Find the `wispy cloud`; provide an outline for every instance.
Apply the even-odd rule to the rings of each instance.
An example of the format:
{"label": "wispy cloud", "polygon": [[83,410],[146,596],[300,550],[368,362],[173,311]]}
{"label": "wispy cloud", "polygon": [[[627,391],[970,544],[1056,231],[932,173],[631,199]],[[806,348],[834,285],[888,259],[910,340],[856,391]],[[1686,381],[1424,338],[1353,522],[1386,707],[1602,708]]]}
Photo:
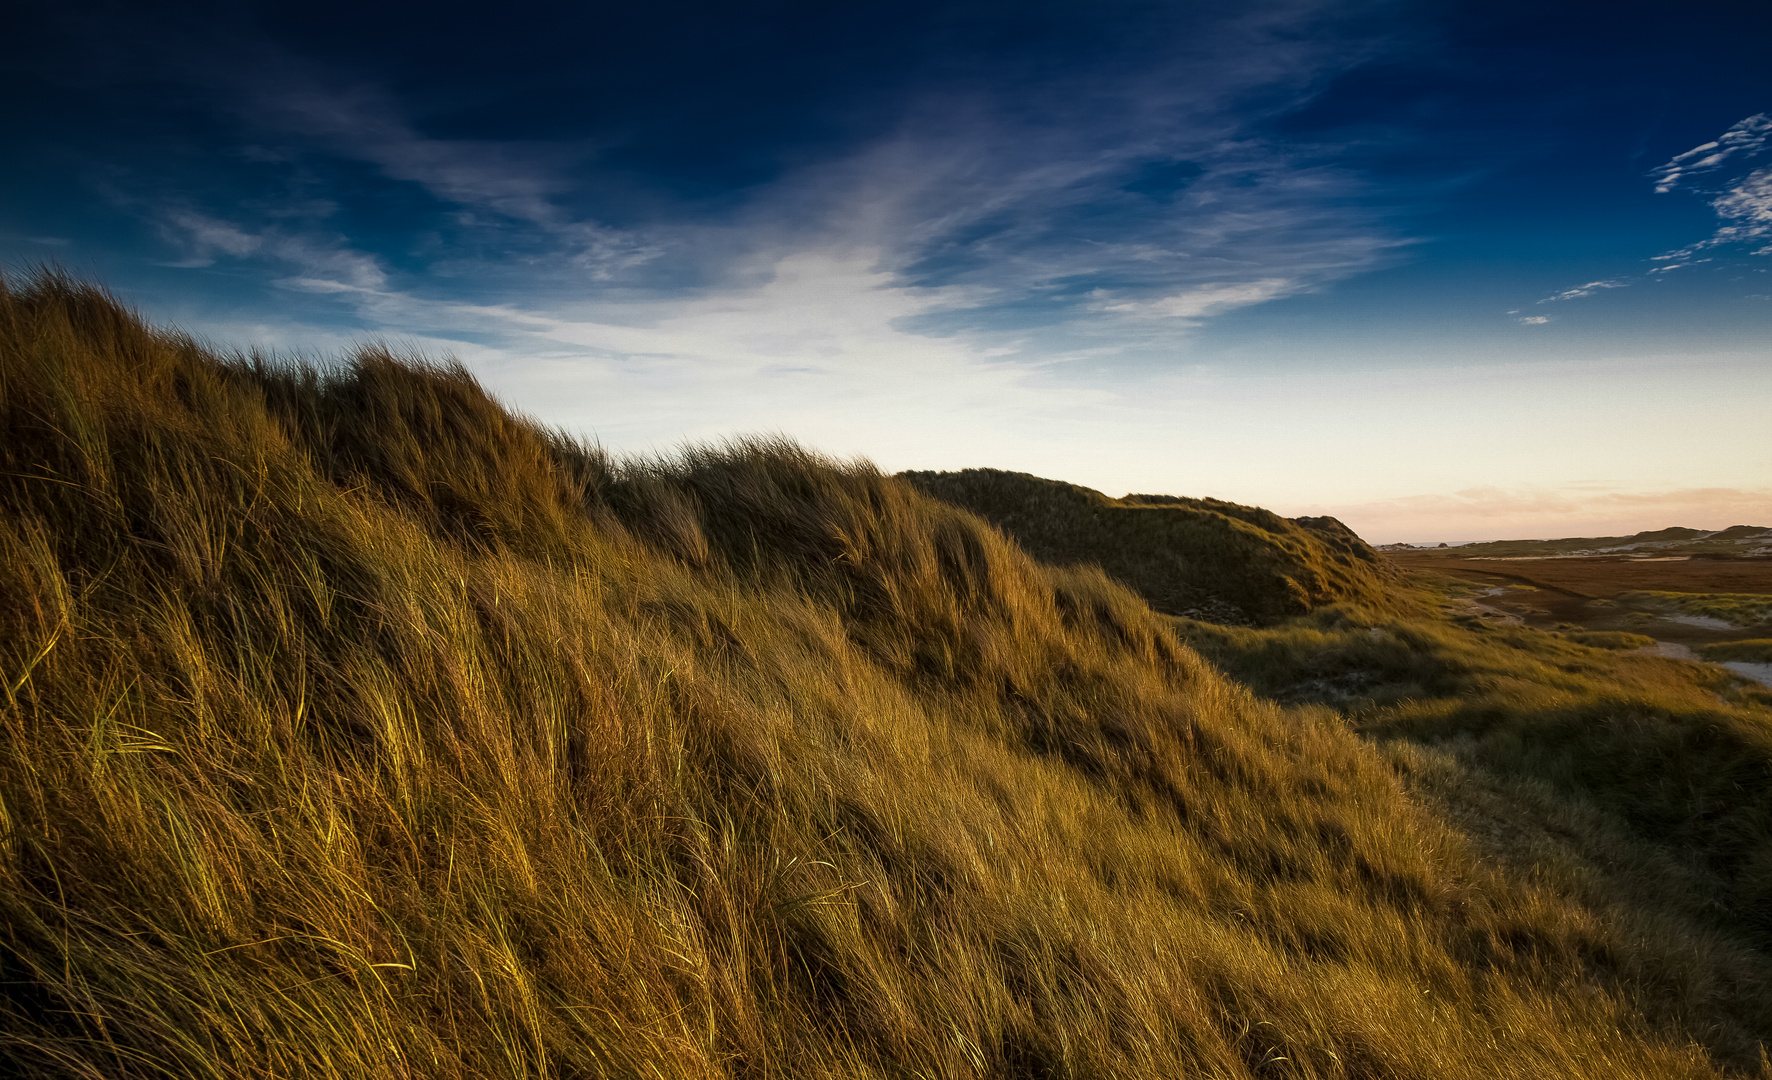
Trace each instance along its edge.
{"label": "wispy cloud", "polygon": [[1275,277],[1240,283],[1212,283],[1196,286],[1174,294],[1144,301],[1116,300],[1104,289],[1091,294],[1095,299],[1095,310],[1165,320],[1179,320],[1188,325],[1197,325],[1206,317],[1237,308],[1263,302],[1293,291],[1298,287],[1293,279]]}
{"label": "wispy cloud", "polygon": [[965,287],[968,302],[943,309],[930,332],[983,332],[1003,323],[1070,328],[1100,345],[1120,334],[1127,343],[1185,330],[1226,311],[1313,290],[1392,260],[1410,240],[1385,226],[1360,178],[1330,162],[1331,148],[1299,149],[1248,137],[1213,95],[1201,89],[1118,87],[1129,99],[1109,115],[1134,114],[1151,107],[1138,96],[1166,101],[1169,117],[1134,116],[1123,131],[1080,125],[1028,125],[995,101],[976,101],[939,117],[915,116],[894,136],[788,180],[758,205],[766,213],[781,197],[803,215],[807,206],[828,209],[802,236],[817,246],[837,242],[873,245],[900,282],[922,286]]}
{"label": "wispy cloud", "polygon": [[[1772,168],[1762,168],[1750,174],[1712,203],[1720,217],[1735,223],[1720,229],[1715,240],[1720,243],[1757,241],[1772,236]],[[1753,254],[1772,254],[1772,249],[1761,248]]]}
{"label": "wispy cloud", "polygon": [[373,292],[387,288],[388,277],[378,257],[352,248],[342,236],[325,236],[315,231],[292,231],[278,227],[254,229],[188,208],[165,208],[158,221],[163,236],[184,254],[170,266],[196,269],[214,265],[219,257],[264,260],[284,273],[274,284],[316,293]]}
{"label": "wispy cloud", "polygon": [[[1646,272],[1652,276],[1714,261],[1715,256],[1700,258],[1699,253],[1732,245],[1751,245],[1772,239],[1772,167],[1740,172],[1772,145],[1772,114],[1760,113],[1737,122],[1719,137],[1676,156],[1650,172],[1657,193],[1664,194],[1683,189],[1713,194],[1710,204],[1724,223],[1708,238],[1649,258],[1657,264]],[[1600,290],[1626,287],[1645,277],[1598,280],[1539,299],[1539,304],[1587,297]],[[1772,255],[1772,242],[1748,251],[1753,255]]]}
{"label": "wispy cloud", "polygon": [[[418,187],[442,205],[431,211],[435,230],[501,252],[508,263],[540,258],[555,270],[566,270],[594,281],[606,281],[660,256],[660,246],[642,232],[613,228],[572,207],[599,148],[589,140],[503,140],[438,137],[424,133],[410,115],[410,108],[376,84],[311,64],[261,41],[246,50],[255,60],[249,68],[218,66],[211,75],[231,107],[267,145],[248,145],[239,152],[248,159],[304,164],[311,184],[337,183],[316,156],[372,164],[387,180]],[[435,260],[441,264],[460,260],[445,254]]]}
{"label": "wispy cloud", "polygon": [[801,255],[869,251],[872,290],[912,289],[929,301],[901,312],[902,326],[930,342],[963,335],[980,356],[1032,355],[1028,325],[1039,327],[1046,356],[1103,355],[1167,340],[1231,310],[1310,291],[1392,260],[1409,240],[1386,227],[1362,179],[1339,163],[1339,147],[1287,144],[1258,134],[1262,118],[1245,107],[1258,94],[1278,113],[1310,98],[1332,76],[1378,46],[1297,33],[1322,5],[1299,2],[1234,16],[1139,68],[1115,63],[1005,84],[961,78],[921,89],[887,130],[822,157],[804,160],[738,198],[719,217],[643,214],[618,228],[600,221],[597,194],[613,182],[595,141],[489,141],[435,136],[390,92],[271,51],[231,88],[233,108],[253,126],[261,155],[305,163],[314,195],[330,209],[361,196],[329,161],[367,162],[387,182],[416,185],[438,202],[406,250],[340,234],[342,215],[253,220],[237,209],[200,211],[185,203],[151,210],[187,267],[228,259],[276,262],[282,286],[336,295],[377,327],[397,322],[391,295],[445,301],[472,295],[476,305],[556,317],[589,303],[626,303],[637,295],[684,305],[742,300],[760,287],[818,290],[810,279],[773,277]]}
{"label": "wispy cloud", "polygon": [[282,70],[254,80],[243,103],[256,123],[287,135],[302,136],[378,166],[392,179],[419,184],[441,200],[482,208],[522,220],[551,223],[560,217],[551,199],[571,187],[558,161],[542,147],[520,143],[430,138],[419,133],[385,94],[366,86],[342,86],[290,62]]}
{"label": "wispy cloud", "polygon": [[[1653,257],[1653,261],[1664,263],[1650,273],[1663,273],[1710,260],[1694,258],[1700,252],[1735,245],[1751,245],[1772,239],[1772,167],[1762,167],[1744,173],[1737,171],[1772,146],[1772,114],[1760,113],[1738,122],[1716,140],[1677,156],[1651,174],[1657,181],[1656,191],[1665,194],[1681,184],[1716,195],[1709,203],[1723,223],[1710,238]],[[1720,184],[1709,179],[1693,180],[1717,172],[1732,162],[1734,167]],[[1772,255],[1772,242],[1748,252],[1754,255]]]}
{"label": "wispy cloud", "polygon": [[[919,441],[935,456],[972,444],[980,460],[1089,428],[1116,406],[1113,392],[1054,383],[1039,360],[953,338],[932,338],[902,329],[906,321],[956,301],[949,291],[900,285],[879,266],[879,251],[861,249],[796,252],[754,269],[752,285],[731,287],[696,298],[651,299],[559,305],[542,310],[511,305],[429,299],[392,289],[340,288],[339,297],[382,334],[466,359],[493,391],[533,409],[547,422],[583,430],[624,449],[660,449],[679,439],[711,439],[746,431],[781,430],[833,452],[854,453],[896,447],[896,467],[942,465],[944,457],[917,457]],[[282,334],[298,342],[305,336],[293,328]]]}
{"label": "wispy cloud", "polygon": [[1629,282],[1614,279],[1594,281],[1583,285],[1568,289],[1537,301],[1541,304],[1556,301],[1570,300],[1591,295],[1598,291],[1625,287]]}
{"label": "wispy cloud", "polygon": [[1760,113],[1738,122],[1715,140],[1704,143],[1673,158],[1650,173],[1657,193],[1669,193],[1682,183],[1690,184],[1692,179],[1715,171],[1734,158],[1752,156],[1764,149],[1772,138],[1772,115]]}

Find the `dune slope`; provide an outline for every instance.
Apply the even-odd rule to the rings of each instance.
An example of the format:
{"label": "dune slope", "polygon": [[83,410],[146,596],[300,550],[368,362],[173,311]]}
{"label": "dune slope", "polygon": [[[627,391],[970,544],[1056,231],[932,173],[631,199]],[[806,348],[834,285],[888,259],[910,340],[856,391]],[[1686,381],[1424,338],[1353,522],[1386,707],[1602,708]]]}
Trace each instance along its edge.
{"label": "dune slope", "polygon": [[0,1072],[20,1076],[1321,1077],[1703,1077],[1734,1064],[1706,1051],[1705,987],[1666,981],[1610,924],[1488,866],[1407,797],[1386,762],[1327,709],[1280,710],[1217,675],[1136,596],[1097,571],[1043,568],[982,520],[859,463],[835,463],[780,441],[702,449],[665,461],[620,462],[506,412],[460,370],[368,351],[325,371],[219,355],[143,323],[95,288],[42,276],[0,292]]}

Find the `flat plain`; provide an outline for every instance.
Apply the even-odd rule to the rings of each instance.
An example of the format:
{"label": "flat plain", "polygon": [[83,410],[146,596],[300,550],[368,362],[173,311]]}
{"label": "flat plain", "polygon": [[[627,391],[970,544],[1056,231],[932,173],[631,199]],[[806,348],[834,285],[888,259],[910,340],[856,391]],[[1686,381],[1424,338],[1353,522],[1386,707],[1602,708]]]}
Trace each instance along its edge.
{"label": "flat plain", "polygon": [[1677,613],[1656,609],[1642,593],[1687,594],[1694,596],[1772,596],[1772,558],[1696,556],[1637,558],[1614,556],[1463,558],[1439,550],[1385,552],[1390,561],[1405,570],[1448,575],[1502,589],[1483,599],[1484,604],[1520,618],[1525,624],[1547,628],[1571,624],[1595,631],[1628,630],[1679,643],[1704,644],[1765,636],[1765,627],[1713,625],[1718,621],[1680,617]]}

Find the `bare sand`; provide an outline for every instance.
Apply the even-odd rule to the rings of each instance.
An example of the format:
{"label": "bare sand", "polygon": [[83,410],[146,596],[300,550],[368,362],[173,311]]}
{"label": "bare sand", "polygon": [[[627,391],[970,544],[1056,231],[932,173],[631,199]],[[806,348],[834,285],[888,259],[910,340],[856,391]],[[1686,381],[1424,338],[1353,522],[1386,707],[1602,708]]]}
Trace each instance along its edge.
{"label": "bare sand", "polygon": [[1725,668],[1737,674],[1772,688],[1772,664],[1764,663],[1754,663],[1738,661],[1731,661],[1720,664]]}

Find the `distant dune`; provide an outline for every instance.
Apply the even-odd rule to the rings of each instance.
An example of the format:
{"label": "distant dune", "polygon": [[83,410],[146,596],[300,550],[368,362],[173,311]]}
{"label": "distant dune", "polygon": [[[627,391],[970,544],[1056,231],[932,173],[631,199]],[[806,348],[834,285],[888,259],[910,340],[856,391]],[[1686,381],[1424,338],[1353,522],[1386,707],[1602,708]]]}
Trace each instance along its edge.
{"label": "distant dune", "polygon": [[1438,550],[1457,558],[1535,557],[1614,555],[1652,556],[1691,555],[1710,555],[1731,557],[1772,555],[1772,526],[1735,525],[1717,532],[1680,527],[1641,532],[1630,536],[1550,539],[1510,540],[1468,543],[1442,549],[1429,545],[1385,544],[1382,550]]}
{"label": "distant dune", "polygon": [[1353,601],[1380,609],[1392,607],[1396,598],[1387,585],[1390,566],[1341,522],[1331,517],[1287,519],[1267,510],[1212,499],[1136,494],[1117,499],[1081,486],[1003,470],[976,468],[950,472],[905,472],[898,476],[934,497],[968,509],[1003,529],[1039,560],[1062,565],[1095,564],[1138,593],[1157,611],[1220,622],[1267,624],[1339,601]]}

